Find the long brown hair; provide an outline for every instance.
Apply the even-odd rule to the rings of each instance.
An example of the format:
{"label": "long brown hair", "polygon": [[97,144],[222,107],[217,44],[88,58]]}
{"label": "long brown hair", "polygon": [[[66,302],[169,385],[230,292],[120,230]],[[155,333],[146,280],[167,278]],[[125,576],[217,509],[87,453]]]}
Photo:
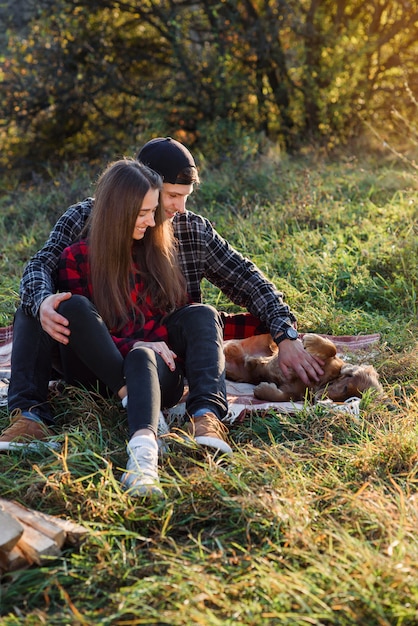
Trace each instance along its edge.
{"label": "long brown hair", "polygon": [[[155,306],[164,311],[169,312],[187,301],[185,281],[178,265],[175,243],[171,223],[165,219],[160,204],[155,215],[156,227],[148,228],[142,240],[133,242],[133,235],[135,224],[145,196],[150,189],[161,189],[162,181],[160,175],[134,159],[124,158],[110,164],[99,178],[96,187],[95,199],[89,226],[89,249],[93,300],[100,314],[110,329],[122,325],[127,321],[132,304],[130,294],[135,272],[139,270],[145,286],[145,295],[150,295]],[[138,269],[134,269],[133,260],[137,263]]]}

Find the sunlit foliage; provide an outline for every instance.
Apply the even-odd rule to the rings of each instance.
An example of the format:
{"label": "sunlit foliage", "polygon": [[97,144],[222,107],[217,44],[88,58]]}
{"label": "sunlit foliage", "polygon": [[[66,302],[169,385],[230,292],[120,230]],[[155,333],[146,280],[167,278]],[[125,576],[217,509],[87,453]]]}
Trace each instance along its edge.
{"label": "sunlit foliage", "polygon": [[68,0],[41,0],[24,20],[13,21],[12,0],[8,1],[11,18],[0,44],[4,56],[0,78],[3,96],[0,106],[0,132],[5,149],[0,156],[2,165],[31,164],[40,159],[102,155],[105,150],[114,151],[152,134],[172,133],[192,144],[202,144],[215,132],[227,142],[243,128],[278,142],[288,151],[295,151],[309,141],[319,141],[329,149],[359,133],[365,121],[386,128],[393,106],[407,117],[410,104],[405,89],[417,94],[418,10],[417,1],[383,0],[240,0],[206,1],[186,0],[104,1]]}

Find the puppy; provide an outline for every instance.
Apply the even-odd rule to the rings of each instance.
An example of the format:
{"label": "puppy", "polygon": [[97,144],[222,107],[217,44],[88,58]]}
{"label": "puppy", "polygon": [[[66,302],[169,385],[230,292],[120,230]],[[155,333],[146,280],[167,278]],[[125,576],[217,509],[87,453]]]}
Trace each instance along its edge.
{"label": "puppy", "polygon": [[[278,364],[278,355],[279,349],[269,334],[264,334],[241,340],[230,340],[225,342],[224,349],[226,364],[226,377],[237,382],[245,382],[257,385],[254,390],[255,397],[264,400],[282,402],[291,400],[296,401],[305,399],[307,387],[294,372],[287,380],[283,375]],[[302,340],[305,348],[310,354],[318,356],[324,361],[323,369],[324,373],[318,382],[310,384],[309,389],[315,399],[328,398],[334,401],[341,402],[351,397],[361,397],[365,389],[374,388],[380,393],[383,391],[378,379],[378,374],[372,366],[356,365],[347,364],[337,356],[337,347],[328,339],[312,333],[305,334]]]}

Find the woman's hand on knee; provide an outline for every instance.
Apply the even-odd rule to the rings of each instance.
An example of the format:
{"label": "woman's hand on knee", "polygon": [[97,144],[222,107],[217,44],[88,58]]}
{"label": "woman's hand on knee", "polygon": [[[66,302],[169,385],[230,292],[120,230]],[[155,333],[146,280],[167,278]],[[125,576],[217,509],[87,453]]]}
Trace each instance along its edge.
{"label": "woman's hand on knee", "polygon": [[153,342],[139,341],[134,344],[133,349],[138,348],[145,347],[151,349],[162,358],[172,372],[176,369],[175,360],[177,356],[175,352],[173,352],[165,342]]}

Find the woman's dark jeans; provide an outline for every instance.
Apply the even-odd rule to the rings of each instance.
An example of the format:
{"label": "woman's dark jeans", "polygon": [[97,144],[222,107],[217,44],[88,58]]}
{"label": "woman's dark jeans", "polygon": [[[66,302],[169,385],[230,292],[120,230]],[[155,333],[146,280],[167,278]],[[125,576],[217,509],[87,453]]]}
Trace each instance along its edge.
{"label": "woman's dark jeans", "polygon": [[59,305],[59,312],[70,321],[70,343],[66,346],[59,344],[43,331],[38,320],[27,316],[19,308],[15,317],[13,352],[16,356],[10,383],[8,401],[9,409],[31,410],[38,415],[47,423],[53,423],[49,406],[46,401],[49,381],[52,374],[52,365],[55,356],[56,369],[68,383],[97,386],[98,381],[116,394],[126,382],[128,389],[128,421],[131,434],[141,428],[150,428],[156,431],[160,409],[176,405],[183,393],[185,375],[190,386],[186,409],[191,416],[201,408],[211,410],[222,419],[227,411],[224,359],[222,344],[222,326],[217,311],[212,307],[200,304],[186,306],[169,315],[165,321],[169,335],[168,344],[178,357],[175,371],[171,372],[159,355],[149,348],[142,347],[134,348],[124,360],[113,342],[108,331],[92,303],[83,296],[73,296]]}

